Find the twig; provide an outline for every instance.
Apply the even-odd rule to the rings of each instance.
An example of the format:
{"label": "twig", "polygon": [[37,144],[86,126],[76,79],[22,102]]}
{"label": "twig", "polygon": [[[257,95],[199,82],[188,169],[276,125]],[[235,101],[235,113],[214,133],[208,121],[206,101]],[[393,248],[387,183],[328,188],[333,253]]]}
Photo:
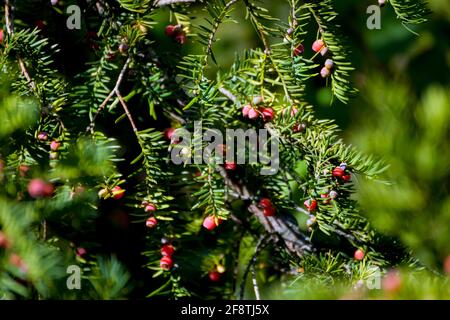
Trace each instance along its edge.
{"label": "twig", "polygon": [[248,263],[243,275],[243,278],[241,282],[239,300],[243,300],[244,294],[245,285],[248,274],[250,270],[250,267],[254,265],[257,257],[262,250],[268,243],[268,237],[267,235],[265,236],[260,238],[255,248],[255,251]]}
{"label": "twig", "polygon": [[257,282],[255,270],[255,267],[253,263],[251,267],[252,277],[252,281],[255,294],[256,300],[261,300],[260,296],[259,289]]}
{"label": "twig", "polygon": [[197,0],[156,0],[155,5],[160,7],[162,6],[174,4],[183,3],[192,3],[196,1]]}
{"label": "twig", "polygon": [[114,86],[114,87],[105,99],[98,108],[91,121],[89,125],[86,129],[86,132],[93,132],[94,126],[95,128],[95,123],[96,119],[100,113],[105,107],[110,100],[115,94],[116,96],[122,81],[123,81],[124,75],[127,69],[129,64],[131,61],[131,57],[128,57],[124,65],[123,66],[121,71]]}
{"label": "twig", "polygon": [[117,89],[115,92],[126,114],[130,122],[134,132],[137,134],[138,130],[126,104],[126,103],[121,95],[119,90]]}

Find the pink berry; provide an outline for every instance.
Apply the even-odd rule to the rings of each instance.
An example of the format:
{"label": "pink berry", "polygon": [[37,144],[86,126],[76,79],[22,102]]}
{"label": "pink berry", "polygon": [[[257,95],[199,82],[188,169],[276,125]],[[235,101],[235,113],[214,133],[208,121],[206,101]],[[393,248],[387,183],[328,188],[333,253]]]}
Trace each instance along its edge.
{"label": "pink berry", "polygon": [[125,190],[120,187],[121,186],[116,186],[112,188],[113,199],[117,200],[121,199],[124,195],[125,194]]}
{"label": "pink berry", "polygon": [[165,32],[166,36],[170,37],[174,36],[176,28],[176,26],[174,25],[169,25],[165,27]]}
{"label": "pink berry", "polygon": [[185,34],[184,33],[180,33],[175,36],[175,41],[178,43],[182,45],[186,42],[187,39]]}
{"label": "pink berry", "polygon": [[359,261],[363,260],[363,259],[365,255],[364,251],[360,249],[357,249],[354,253],[354,258]]}
{"label": "pink berry", "polygon": [[171,140],[173,135],[175,131],[175,128],[169,128],[165,129],[164,133],[164,137],[165,139],[170,141]]}
{"label": "pink berry", "polygon": [[145,207],[145,212],[151,212],[156,211],[156,206],[153,204],[147,204]]}
{"label": "pink berry", "polygon": [[318,52],[322,50],[322,49],[325,45],[323,40],[321,39],[314,41],[313,46],[312,44],[312,49],[314,52]]}
{"label": "pink berry", "polygon": [[35,178],[30,181],[27,188],[28,190],[29,195],[34,198],[38,198],[51,197],[54,191],[54,186],[50,183],[48,183],[41,179],[37,178]]}
{"label": "pink berry", "polygon": [[311,212],[315,211],[317,207],[317,201],[314,199],[309,199],[304,201],[304,204],[308,211]]}
{"label": "pink berry", "polygon": [[150,229],[155,227],[157,224],[157,219],[155,217],[151,217],[146,220],[146,227],[150,228]]}
{"label": "pink berry", "polygon": [[82,257],[86,255],[87,254],[87,250],[86,249],[82,247],[78,247],[76,250],[76,255],[80,257]]}
{"label": "pink berry", "polygon": [[[210,231],[214,230],[217,226],[214,216],[208,216],[204,219],[203,223],[203,227]],[[219,217],[218,222],[219,225],[222,221]]]}
{"label": "pink berry", "polygon": [[168,256],[165,256],[161,258],[160,263],[160,268],[164,270],[170,270],[173,266],[173,262],[172,258]]}
{"label": "pink berry", "polygon": [[251,119],[255,119],[259,117],[259,113],[258,112],[255,108],[251,108],[248,113],[248,117]]}
{"label": "pink berry", "polygon": [[242,114],[244,117],[248,117],[249,112],[252,108],[251,105],[247,104],[248,105],[244,105],[242,109]]}
{"label": "pink berry", "polygon": [[270,199],[266,198],[262,198],[259,202],[259,206],[262,206],[260,207],[265,208],[273,206],[273,205]]}
{"label": "pink berry", "polygon": [[59,144],[61,143],[55,140],[53,140],[50,144],[50,149],[53,151],[57,151],[59,148],[61,144]]}
{"label": "pink berry", "polygon": [[4,33],[3,29],[0,29],[0,43],[4,42],[3,41],[4,35]]}
{"label": "pink berry", "polygon": [[386,292],[390,293],[394,293],[400,290],[402,286],[402,281],[400,275],[397,270],[392,270],[387,273],[384,277],[382,283],[382,287]]}

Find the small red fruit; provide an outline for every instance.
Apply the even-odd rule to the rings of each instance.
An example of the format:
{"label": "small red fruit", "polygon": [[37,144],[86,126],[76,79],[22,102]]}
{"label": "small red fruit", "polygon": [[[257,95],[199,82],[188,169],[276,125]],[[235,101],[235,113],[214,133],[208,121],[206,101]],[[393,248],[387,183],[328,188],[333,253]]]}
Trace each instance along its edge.
{"label": "small red fruit", "polygon": [[176,27],[175,25],[167,25],[165,28],[165,32],[166,36],[171,37],[175,35]]}
{"label": "small red fruit", "polygon": [[345,175],[343,175],[342,178],[344,181],[349,181],[351,179],[351,175],[349,174]]}
{"label": "small red fruit", "polygon": [[31,197],[36,198],[38,198],[51,197],[54,191],[54,186],[50,183],[48,183],[41,179],[37,178],[35,178],[30,181],[27,188],[29,193]]}
{"label": "small red fruit", "polygon": [[325,45],[323,40],[320,39],[315,41],[314,42],[312,46],[312,50],[315,52],[318,52],[322,50],[322,49]]}
{"label": "small red fruit", "polygon": [[175,41],[181,45],[183,45],[185,43],[187,39],[185,34],[184,33],[180,33],[175,36]]}
{"label": "small red fruit", "polygon": [[161,254],[164,256],[171,256],[173,255],[175,250],[173,246],[170,244],[166,244],[161,247]]}
{"label": "small red fruit", "polygon": [[333,169],[332,174],[334,177],[338,177],[341,178],[345,173],[345,172],[341,167],[337,167]]}
{"label": "small red fruit", "polygon": [[215,271],[210,271],[208,275],[210,280],[213,282],[218,282],[220,280],[221,276],[221,274],[219,272]]}
{"label": "small red fruit", "polygon": [[272,206],[273,207],[268,207],[263,209],[263,212],[264,216],[274,216],[276,211],[276,209]]}
{"label": "small red fruit", "polygon": [[146,227],[151,228],[149,229],[156,227],[157,223],[157,219],[154,217],[149,217],[146,221]]}
{"label": "small red fruit", "polygon": [[50,149],[53,151],[57,151],[59,148],[61,144],[59,144],[61,143],[55,140],[53,140],[50,144]]}
{"label": "small red fruit", "polygon": [[309,199],[304,201],[304,204],[308,211],[311,212],[315,211],[317,208],[317,201],[314,199]]}
{"label": "small red fruit", "polygon": [[226,161],[224,167],[227,170],[232,171],[236,170],[237,166],[238,165],[234,162],[232,162]]}
{"label": "small red fruit", "polygon": [[[214,216],[208,216],[204,219],[203,223],[203,227],[210,231],[214,230],[217,226]],[[219,225],[222,221],[219,217],[218,222]]]}
{"label": "small red fruit", "polygon": [[117,200],[121,199],[124,195],[125,194],[125,190],[120,187],[121,186],[116,186],[112,188],[113,199]]}
{"label": "small red fruit", "polygon": [[165,139],[170,141],[171,140],[174,133],[176,129],[174,128],[168,128],[164,130],[164,137]]}
{"label": "small red fruit", "polygon": [[259,116],[259,115],[258,111],[254,108],[250,108],[249,112],[248,110],[248,115],[249,119],[253,119],[251,120],[258,118]]}
{"label": "small red fruit", "polygon": [[265,121],[269,121],[273,120],[274,116],[274,112],[272,108],[261,108],[261,110],[260,110],[262,114],[263,118]]}
{"label": "small red fruit", "polygon": [[303,123],[298,123],[294,125],[293,129],[294,133],[302,132],[306,129],[306,125]]}
{"label": "small red fruit", "polygon": [[0,43],[4,42],[3,41],[4,35],[4,33],[3,29],[0,29]]}
{"label": "small red fruit", "polygon": [[270,199],[266,198],[262,198],[259,203],[259,204],[262,208],[266,208],[274,206],[273,205]]}
{"label": "small red fruit", "polygon": [[354,253],[354,258],[359,261],[363,260],[363,259],[365,255],[364,251],[360,249],[357,249]]}
{"label": "small red fruit", "polygon": [[76,247],[76,255],[81,258],[87,254],[87,250],[86,249],[82,247],[78,247],[77,249]]}
{"label": "small red fruit", "polygon": [[19,170],[18,168],[20,176],[23,177],[26,175],[30,168],[29,166],[25,165],[19,165]]}
{"label": "small red fruit", "polygon": [[242,109],[242,114],[244,117],[248,117],[249,112],[252,108],[251,105],[247,104],[248,105],[244,105]]}
{"label": "small red fruit", "polygon": [[173,266],[173,262],[172,258],[168,256],[163,256],[160,261],[160,265],[161,269],[166,270],[170,270]]}
{"label": "small red fruit", "polygon": [[150,204],[150,203],[146,205],[145,208],[145,212],[151,212],[156,211],[156,206],[154,204]]}

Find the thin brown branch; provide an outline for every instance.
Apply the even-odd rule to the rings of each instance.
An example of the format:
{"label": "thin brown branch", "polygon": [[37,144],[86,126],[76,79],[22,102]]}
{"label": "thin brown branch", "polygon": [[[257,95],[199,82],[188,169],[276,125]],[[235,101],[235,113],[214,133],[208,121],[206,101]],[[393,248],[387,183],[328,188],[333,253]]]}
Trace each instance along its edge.
{"label": "thin brown branch", "polygon": [[121,95],[119,90],[117,89],[115,92],[125,112],[136,135],[137,135],[138,130],[129,110],[125,101]]}

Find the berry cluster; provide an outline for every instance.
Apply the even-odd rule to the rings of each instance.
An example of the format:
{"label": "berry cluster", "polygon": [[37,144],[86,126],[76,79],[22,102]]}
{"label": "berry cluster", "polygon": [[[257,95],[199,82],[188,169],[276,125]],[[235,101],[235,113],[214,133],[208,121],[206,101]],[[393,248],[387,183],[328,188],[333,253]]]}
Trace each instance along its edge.
{"label": "berry cluster", "polygon": [[270,199],[266,198],[262,198],[259,202],[259,206],[263,211],[264,216],[274,216],[276,212],[276,210],[272,203]]}
{"label": "berry cluster", "polygon": [[145,200],[144,200],[141,205],[144,208],[145,212],[150,213],[151,215],[146,221],[146,227],[151,229],[155,227],[157,227],[156,226],[158,222],[156,218],[153,214],[156,210],[157,209],[155,205]]}
{"label": "berry cluster", "polygon": [[166,36],[170,37],[176,42],[182,45],[186,42],[186,34],[183,28],[180,24],[176,25],[170,25],[166,26],[165,31]]}
{"label": "berry cluster", "polygon": [[265,121],[272,121],[274,117],[274,111],[272,108],[268,107],[256,107],[264,101],[263,100],[260,96],[253,98],[252,102],[247,104],[242,107],[242,115],[247,118],[254,120],[260,117]]}
{"label": "berry cluster", "polygon": [[220,281],[222,275],[225,271],[225,267],[223,265],[219,264],[215,266],[215,267],[213,270],[209,271],[208,276],[211,282],[216,282]]}
{"label": "berry cluster", "polygon": [[333,169],[332,173],[333,177],[340,179],[346,182],[347,180],[348,182],[351,178],[351,174],[346,171],[347,167],[346,163],[341,163],[341,164]]}
{"label": "berry cluster", "polygon": [[164,243],[162,247],[161,248],[161,253],[162,257],[160,260],[160,268],[164,270],[169,270],[174,266],[172,257],[173,253],[174,255],[175,249],[172,244],[168,243]]}

